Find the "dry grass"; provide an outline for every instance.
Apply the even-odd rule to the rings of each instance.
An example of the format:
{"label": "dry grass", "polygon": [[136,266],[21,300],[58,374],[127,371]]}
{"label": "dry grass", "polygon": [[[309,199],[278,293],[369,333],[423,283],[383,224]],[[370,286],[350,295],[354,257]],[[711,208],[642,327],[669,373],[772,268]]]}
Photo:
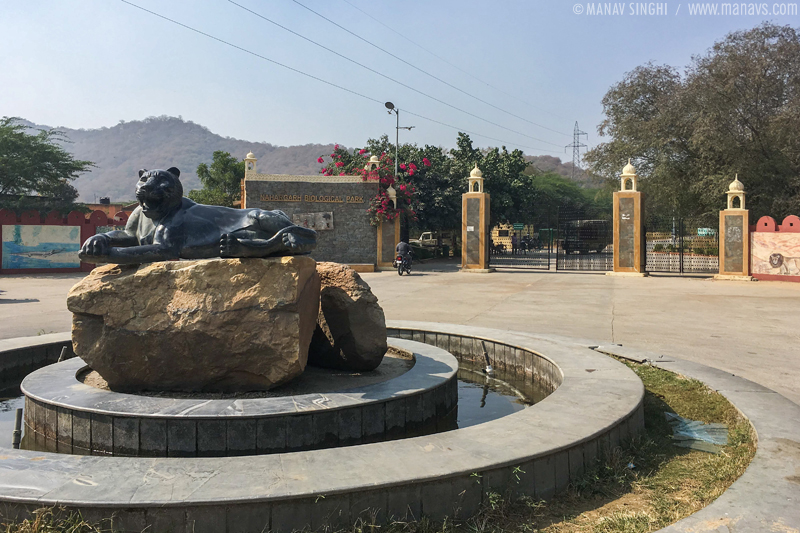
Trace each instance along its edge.
{"label": "dry grass", "polygon": [[[561,495],[546,503],[525,498],[513,501],[496,495],[474,518],[458,523],[433,524],[425,521],[391,527],[408,533],[461,532],[490,533],[511,532],[574,533],[645,533],[657,530],[691,514],[712,502],[743,473],[756,451],[751,426],[728,401],[699,382],[654,367],[625,362],[640,376],[646,387],[645,406],[645,432],[622,447],[605,451],[604,460]],[[719,455],[675,447],[671,440],[671,429],[663,415],[666,410],[694,420],[726,423],[729,427],[729,443]]]}
{"label": "dry grass", "polygon": [[31,518],[7,523],[3,521],[0,525],[0,530],[4,533],[105,533],[110,532],[110,520],[105,520],[98,524],[91,524],[85,521],[80,512],[68,511],[62,508],[41,508],[33,512]]}

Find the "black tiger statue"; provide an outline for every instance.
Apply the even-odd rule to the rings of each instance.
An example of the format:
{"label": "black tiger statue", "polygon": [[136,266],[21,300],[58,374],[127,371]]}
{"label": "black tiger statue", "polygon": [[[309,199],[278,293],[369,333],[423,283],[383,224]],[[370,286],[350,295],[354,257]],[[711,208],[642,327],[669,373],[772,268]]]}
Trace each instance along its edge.
{"label": "black tiger statue", "polygon": [[183,196],[179,169],[173,167],[166,170],[140,170],[136,190],[138,205],[129,218],[124,230],[95,235],[86,240],[79,253],[80,260],[91,263],[135,264],[181,259],[265,257],[306,254],[316,247],[316,231],[293,224],[287,215],[280,210],[240,209],[199,204]]}

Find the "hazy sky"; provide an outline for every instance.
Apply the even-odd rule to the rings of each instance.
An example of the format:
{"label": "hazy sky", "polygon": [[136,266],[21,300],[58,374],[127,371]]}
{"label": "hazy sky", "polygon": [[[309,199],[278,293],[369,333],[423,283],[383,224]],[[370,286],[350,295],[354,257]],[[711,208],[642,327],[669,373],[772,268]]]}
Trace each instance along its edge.
{"label": "hazy sky", "polygon": [[[477,145],[519,147],[529,154],[564,155],[576,120],[587,133],[590,147],[600,141],[596,129],[603,117],[601,100],[608,88],[635,67],[649,61],[683,67],[730,31],[750,28],[765,20],[798,26],[798,16],[773,16],[771,9],[797,9],[797,4],[757,4],[768,15],[691,15],[692,2],[637,4],[666,14],[631,14],[637,3],[604,4],[623,8],[622,14],[587,14],[599,6],[588,2],[525,0],[407,0],[394,2],[359,0],[303,0],[299,2],[425,71],[497,107],[519,116],[522,120],[476,100],[383,53],[290,0],[236,0],[239,4],[407,85],[497,125],[458,111],[359,67],[261,19],[226,0],[130,0],[136,4],[265,57],[375,99],[377,103],[316,81],[149,14],[118,0],[0,0],[0,115],[17,116],[52,126],[95,128],[162,114],[180,116],[226,136],[281,145],[338,142],[352,147],[385,133],[394,138],[395,116],[389,116],[381,103],[390,99],[401,111],[401,125],[415,125],[412,131],[400,130],[401,141],[452,147],[458,130],[403,113],[403,109],[472,132]],[[397,34],[352,6],[356,7],[392,28]],[[408,39],[446,60],[438,59]]]}

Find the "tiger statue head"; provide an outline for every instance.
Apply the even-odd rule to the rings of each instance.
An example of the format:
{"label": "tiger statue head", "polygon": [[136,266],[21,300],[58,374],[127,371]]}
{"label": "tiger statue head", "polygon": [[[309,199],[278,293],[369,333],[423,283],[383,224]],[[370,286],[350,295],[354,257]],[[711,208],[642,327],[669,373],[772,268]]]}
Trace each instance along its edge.
{"label": "tiger statue head", "polygon": [[180,207],[183,196],[183,188],[179,179],[180,170],[174,167],[164,170],[149,170],[143,169],[138,172],[139,180],[136,186],[136,198],[145,216],[151,219],[158,220]]}

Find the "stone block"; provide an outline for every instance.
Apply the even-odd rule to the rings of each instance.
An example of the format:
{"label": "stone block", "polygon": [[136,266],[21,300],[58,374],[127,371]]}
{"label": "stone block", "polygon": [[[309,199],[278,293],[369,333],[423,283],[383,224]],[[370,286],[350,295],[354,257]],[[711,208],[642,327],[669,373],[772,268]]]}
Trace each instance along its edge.
{"label": "stone block", "polygon": [[271,533],[291,533],[295,531],[310,530],[311,526],[311,516],[313,501],[305,500],[283,500],[272,505],[271,526]]}
{"label": "stone block", "polygon": [[148,531],[170,533],[172,532],[177,533],[185,531],[185,510],[179,507],[175,508],[165,507],[163,508],[147,508],[145,516],[147,527],[144,531]]}
{"label": "stone block", "polygon": [[270,531],[271,509],[270,505],[266,503],[256,503],[254,504],[241,504],[228,506],[226,515],[227,527],[227,533],[266,533]]}
{"label": "stone block", "polygon": [[58,416],[56,407],[52,405],[44,404],[42,411],[44,416],[43,433],[46,439],[55,441],[57,439],[58,425]]}
{"label": "stone block", "polygon": [[421,498],[420,494],[421,490],[419,485],[405,485],[394,487],[387,491],[387,520],[404,521],[415,521],[421,519]]}
{"label": "stone block", "polygon": [[339,410],[336,414],[338,426],[338,437],[341,446],[358,444],[362,442],[362,410],[357,408],[351,408],[349,409]]}
{"label": "stone block", "polygon": [[488,499],[489,493],[494,493],[505,496],[511,493],[510,480],[510,469],[506,467],[485,471],[482,475],[482,483],[484,490],[484,499]]}
{"label": "stone block", "polygon": [[586,442],[583,445],[584,467],[585,471],[590,471],[597,467],[598,457],[598,442],[595,438],[591,440]]}
{"label": "stone block", "polygon": [[554,456],[550,455],[534,460],[535,498],[543,500],[548,500],[555,494],[556,482],[556,477],[555,460]]}
{"label": "stone block", "polygon": [[481,480],[478,476],[460,476],[452,479],[451,492],[453,507],[453,512],[452,516],[457,519],[465,519],[475,514],[479,510],[482,501],[483,491]]}
{"label": "stone block", "polygon": [[512,470],[512,483],[516,485],[515,493],[519,496],[535,497],[535,478],[534,474],[535,470],[535,461],[529,461],[522,464],[518,467]]}
{"label": "stone block", "polygon": [[420,392],[406,397],[403,401],[405,405],[406,419],[406,432],[409,436],[421,434],[424,419],[423,402],[423,396]]}
{"label": "stone block", "polygon": [[569,472],[569,480],[573,482],[578,480],[583,475],[585,467],[584,454],[583,456],[584,444],[576,446],[568,450]]}
{"label": "stone block", "polygon": [[257,447],[258,453],[274,453],[286,450],[287,440],[287,417],[271,417],[259,419],[257,423]]}
{"label": "stone block", "polygon": [[91,418],[89,413],[76,411],[72,413],[72,425],[73,447],[78,447],[87,450],[91,450]]}
{"label": "stone block", "polygon": [[454,510],[453,506],[454,502],[453,497],[453,479],[446,479],[439,481],[424,483],[421,487],[421,509],[422,515],[435,523],[442,522],[445,518],[453,516]]}
{"label": "stone block", "polygon": [[311,505],[311,529],[314,531],[337,531],[350,530],[353,524],[350,518],[350,499],[348,494],[343,495],[333,495],[316,498]]}
{"label": "stone block", "polygon": [[385,402],[385,408],[386,418],[385,422],[386,428],[386,439],[391,440],[401,438],[405,435],[406,430],[405,426],[406,422],[405,403],[402,399],[391,399]]}
{"label": "stone block", "polygon": [[196,421],[192,420],[167,420],[167,455],[170,457],[192,457],[196,456],[197,448],[197,430]]}
{"label": "stone block", "polygon": [[209,505],[207,506],[190,507],[185,509],[186,515],[186,527],[185,531],[188,533],[218,533],[225,532],[227,527],[227,519],[225,505]]}
{"label": "stone block", "polygon": [[60,444],[64,444],[71,447],[72,443],[72,415],[70,410],[62,407],[57,407],[57,439]]}
{"label": "stone block", "polygon": [[313,439],[315,448],[327,448],[337,446],[339,439],[339,420],[336,412],[327,410],[312,414],[312,423],[314,435]]}
{"label": "stone block", "polygon": [[554,459],[555,465],[555,490],[557,494],[567,488],[570,478],[569,455],[568,451],[561,451],[556,454]]}
{"label": "stone block", "polygon": [[225,420],[197,420],[197,450],[198,456],[206,457],[225,456],[227,448],[227,429]]}
{"label": "stone block", "polygon": [[314,442],[313,424],[311,415],[292,416],[288,425],[287,432],[287,447],[288,451],[298,451],[307,450],[311,448]]}
{"label": "stone block", "polygon": [[239,419],[231,418],[227,420],[227,449],[229,455],[242,455],[255,454],[257,446],[257,427],[255,419]]}
{"label": "stone block", "polygon": [[93,413],[91,415],[91,446],[92,454],[96,454],[105,455],[113,452],[113,420],[111,416]]}
{"label": "stone block", "polygon": [[124,417],[113,417],[113,454],[124,456],[137,456],[139,452],[139,419]]}
{"label": "stone block", "polygon": [[147,529],[146,513],[144,509],[118,509],[113,512],[112,517],[112,529],[114,533],[140,533]]}
{"label": "stone block", "polygon": [[362,442],[366,443],[384,441],[385,433],[385,402],[379,402],[365,405],[361,408],[362,418]]}
{"label": "stone block", "polygon": [[350,493],[350,518],[351,524],[361,523],[360,529],[364,530],[373,525],[383,525],[386,521],[387,493],[380,491],[367,491],[367,492]]}
{"label": "stone block", "polygon": [[162,420],[143,418],[140,421],[140,456],[153,457],[163,457],[167,455],[167,427],[166,420]]}

